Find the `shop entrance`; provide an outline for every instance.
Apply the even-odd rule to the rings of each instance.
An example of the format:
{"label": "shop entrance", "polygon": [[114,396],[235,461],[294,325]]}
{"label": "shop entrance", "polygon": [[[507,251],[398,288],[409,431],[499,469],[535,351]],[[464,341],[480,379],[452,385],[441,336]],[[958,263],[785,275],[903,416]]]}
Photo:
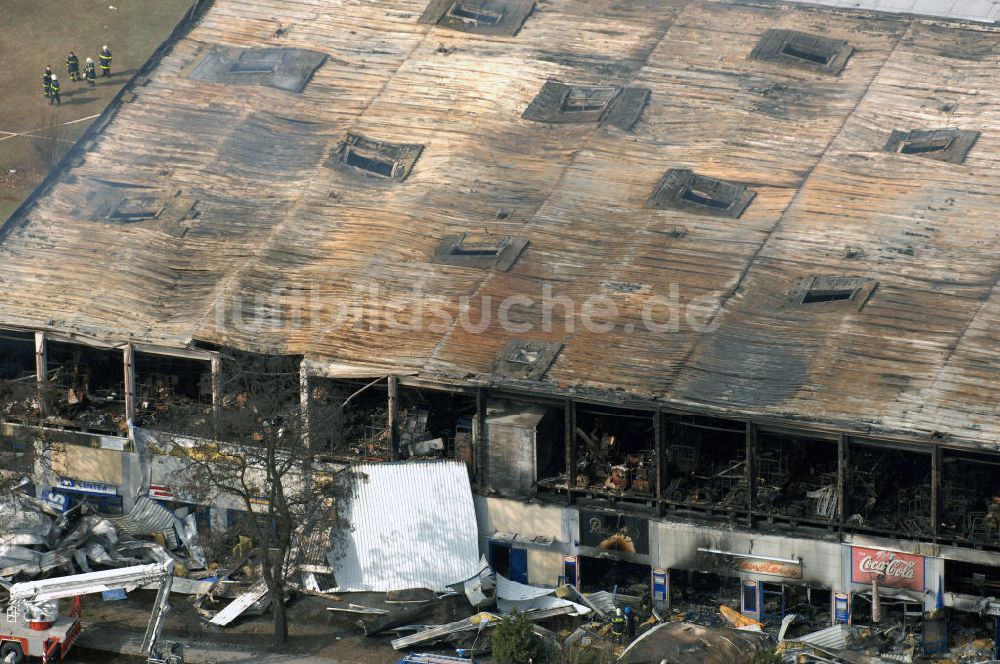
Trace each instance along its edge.
{"label": "shop entrance", "polygon": [[579,570],[581,590],[585,592],[593,592],[603,590],[619,594],[643,597],[650,593],[651,566],[626,561],[612,558],[603,558],[579,556]]}

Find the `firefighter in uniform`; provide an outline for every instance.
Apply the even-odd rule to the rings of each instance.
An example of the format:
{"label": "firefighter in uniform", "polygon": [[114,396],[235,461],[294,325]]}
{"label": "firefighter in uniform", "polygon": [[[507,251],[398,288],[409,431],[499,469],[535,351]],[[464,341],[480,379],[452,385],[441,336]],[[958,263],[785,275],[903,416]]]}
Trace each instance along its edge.
{"label": "firefighter in uniform", "polygon": [[112,54],[107,45],[104,45],[99,55],[100,68],[102,72],[102,77],[106,77],[111,75]]}
{"label": "firefighter in uniform", "polygon": [[43,75],[43,89],[45,97],[50,97],[51,91],[51,83],[53,75],[51,69],[51,67],[47,65],[44,70]]}
{"label": "firefighter in uniform", "polygon": [[79,59],[72,50],[66,58],[67,70],[71,81],[77,81],[81,80],[80,71],[80,64]]}
{"label": "firefighter in uniform", "polygon": [[87,57],[84,69],[84,77],[91,86],[95,85],[96,77],[96,71],[95,64],[92,58]]}
{"label": "firefighter in uniform", "polygon": [[617,644],[623,642],[626,630],[626,620],[622,613],[621,609],[617,608],[610,622],[610,630],[614,640]]}
{"label": "firefighter in uniform", "polygon": [[54,103],[58,106],[61,105],[60,90],[60,85],[57,77],[54,73],[51,77],[50,88],[50,105]]}

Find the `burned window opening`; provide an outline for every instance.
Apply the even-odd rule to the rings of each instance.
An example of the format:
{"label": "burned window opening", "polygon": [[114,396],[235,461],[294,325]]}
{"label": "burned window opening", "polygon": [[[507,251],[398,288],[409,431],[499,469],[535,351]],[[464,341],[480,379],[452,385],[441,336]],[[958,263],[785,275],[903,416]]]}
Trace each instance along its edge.
{"label": "burned window opening", "polygon": [[510,378],[525,380],[541,380],[554,362],[562,348],[562,344],[557,342],[522,340],[515,340],[508,343],[498,356],[493,369],[494,374]]}
{"label": "burned window opening", "polygon": [[885,146],[885,151],[943,161],[958,164],[963,162],[979,136],[979,131],[952,129],[938,129],[934,130],[913,130],[909,131],[893,130]]}
{"label": "burned window opening", "polygon": [[751,59],[795,66],[835,75],[841,73],[854,50],[852,46],[845,41],[785,29],[771,29],[764,34],[751,53]]}
{"label": "burned window opening", "polygon": [[[373,385],[368,381],[309,377],[310,421],[310,442],[328,454],[332,460],[353,462],[390,460],[393,456],[391,434],[389,428],[388,392],[384,380]],[[473,396],[429,389],[398,386],[398,458],[450,458],[461,461],[473,472],[473,433],[476,404]]]}
{"label": "burned window opening", "polygon": [[1000,455],[943,450],[941,458],[941,477],[940,530],[942,535],[949,536],[962,543],[1000,546],[1000,503],[997,499],[1000,494]]}
{"label": "burned window opening", "polygon": [[577,431],[574,439],[576,447],[576,485],[571,488],[599,495],[607,495],[644,502],[654,496],[656,489],[656,462],[655,413],[625,409],[600,409],[578,406],[576,412]]}
{"label": "burned window opening", "polygon": [[50,403],[45,403],[50,423],[82,430],[114,435],[122,435],[127,433],[124,392],[124,356],[120,349],[99,349],[80,345],[49,340],[46,346]]}
{"label": "burned window opening", "polygon": [[799,522],[814,522],[821,524],[839,521],[838,502],[838,450],[836,442],[761,431],[757,437],[757,457],[754,463],[756,473],[755,490],[755,511]]}
{"label": "burned window opening", "polygon": [[535,4],[534,0],[431,0],[418,21],[427,24],[435,24],[442,28],[482,35],[513,36],[517,34],[533,10]]}
{"label": "burned window opening", "polygon": [[423,149],[421,144],[397,144],[373,140],[357,134],[348,133],[325,164],[341,172],[373,181],[404,181],[412,170]]}
{"label": "burned window opening", "polygon": [[589,85],[571,84],[550,80],[545,83],[539,92],[522,113],[522,118],[530,121],[548,123],[596,123],[615,126],[627,132],[639,118],[651,92],[645,88],[626,88],[610,85]]}
{"label": "burned window opening", "polygon": [[446,236],[437,247],[432,259],[434,263],[506,271],[513,266],[528,244],[526,240],[505,235],[494,235],[487,233]]}
{"label": "burned window opening", "polygon": [[34,379],[36,372],[36,363],[34,333],[11,330],[0,330],[0,381],[21,381]]}
{"label": "burned window opening", "polygon": [[748,512],[748,495],[746,461],[746,427],[743,423],[715,418],[689,416],[675,419],[668,424],[667,465],[667,484],[664,490],[664,498],[676,505],[707,510],[724,510],[728,512]]}
{"label": "burned window opening", "polygon": [[845,527],[852,530],[865,530],[904,535],[913,538],[922,538],[932,534],[930,483],[930,455],[910,451],[862,445],[852,445],[845,475]]}
{"label": "burned window opening", "polygon": [[844,306],[860,311],[867,303],[877,286],[878,282],[872,279],[863,277],[848,277],[833,275],[814,275],[797,281],[789,296],[793,304],[802,305],[828,305],[833,307]]}
{"label": "burned window opening", "polygon": [[699,175],[688,169],[669,169],[660,180],[646,203],[646,207],[656,209],[677,209],[699,214],[732,218],[739,218],[757,194],[746,185]]}
{"label": "burned window opening", "polygon": [[213,409],[211,363],[206,360],[198,360],[146,353],[136,351],[134,360],[136,417],[138,424],[148,428],[175,433],[199,436],[211,433]]}

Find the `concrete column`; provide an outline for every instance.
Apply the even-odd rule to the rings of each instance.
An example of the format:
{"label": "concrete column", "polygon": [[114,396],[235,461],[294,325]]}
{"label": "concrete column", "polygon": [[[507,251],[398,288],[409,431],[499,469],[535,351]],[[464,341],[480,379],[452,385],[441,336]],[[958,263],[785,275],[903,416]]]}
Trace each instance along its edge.
{"label": "concrete column", "polygon": [[400,447],[399,424],[398,420],[399,416],[398,377],[391,374],[388,378],[388,405],[387,426],[389,431],[390,441],[390,458],[397,461],[400,457]]}
{"label": "concrete column", "polygon": [[127,344],[124,349],[123,357],[124,367],[125,410],[127,419],[134,422],[135,414],[135,371],[134,364],[135,360],[134,356],[135,352],[132,344]]}

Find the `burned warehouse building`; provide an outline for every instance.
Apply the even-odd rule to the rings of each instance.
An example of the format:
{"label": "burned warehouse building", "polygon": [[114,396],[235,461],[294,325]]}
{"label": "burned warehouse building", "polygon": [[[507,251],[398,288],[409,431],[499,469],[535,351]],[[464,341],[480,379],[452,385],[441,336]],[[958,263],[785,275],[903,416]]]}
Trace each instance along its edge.
{"label": "burned warehouse building", "polygon": [[[901,615],[942,605],[989,616],[1000,611],[1000,295],[1000,106],[998,29],[990,23],[758,0],[445,0],[385,0],[354,2],[216,0],[201,4],[0,232],[0,440],[30,480],[23,488],[63,510],[85,500],[107,514],[129,513],[142,479],[135,431],[176,438],[212,438],[214,424],[243,397],[227,389],[226,353],[285,357],[298,375],[292,401],[303,403],[313,423],[302,440],[340,464],[442,458],[463,462],[473,486],[480,550],[499,574],[522,583],[648,595],[659,605],[729,591],[756,621],[804,606],[830,622],[865,621],[876,598]],[[173,509],[187,504],[203,529],[226,529],[241,507],[183,495],[174,457],[154,451],[148,494]],[[60,450],[41,473],[33,440],[42,436]]]}

